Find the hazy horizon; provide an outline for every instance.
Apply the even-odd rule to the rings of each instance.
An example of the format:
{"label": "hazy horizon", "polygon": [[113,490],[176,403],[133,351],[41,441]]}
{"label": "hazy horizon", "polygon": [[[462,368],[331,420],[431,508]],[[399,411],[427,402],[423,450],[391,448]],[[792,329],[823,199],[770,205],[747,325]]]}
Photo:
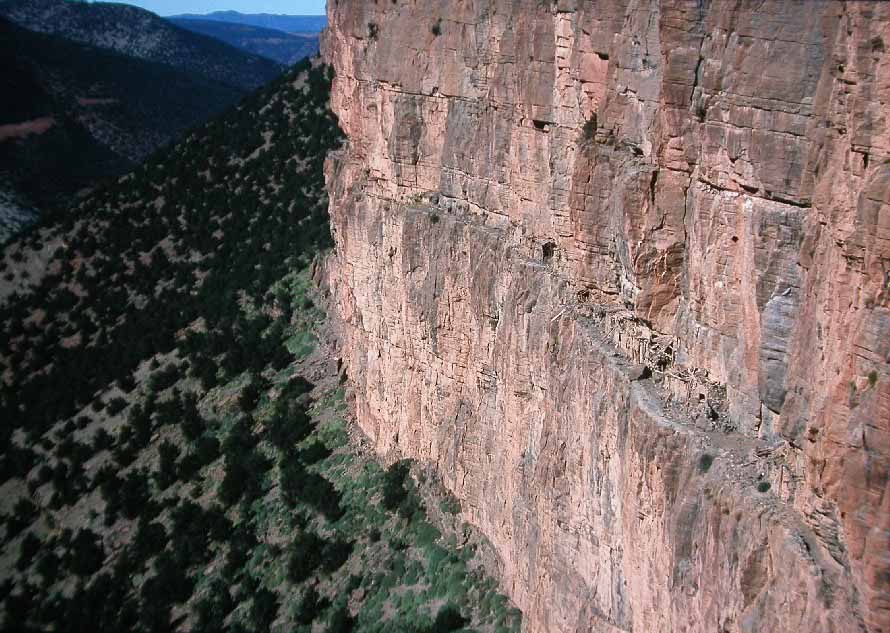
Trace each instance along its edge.
{"label": "hazy horizon", "polygon": [[167,16],[188,13],[204,14],[219,11],[235,11],[254,14],[263,13],[293,15],[322,15],[326,13],[324,0],[233,0],[221,6],[217,0],[118,0],[124,3],[141,7],[163,16]]}

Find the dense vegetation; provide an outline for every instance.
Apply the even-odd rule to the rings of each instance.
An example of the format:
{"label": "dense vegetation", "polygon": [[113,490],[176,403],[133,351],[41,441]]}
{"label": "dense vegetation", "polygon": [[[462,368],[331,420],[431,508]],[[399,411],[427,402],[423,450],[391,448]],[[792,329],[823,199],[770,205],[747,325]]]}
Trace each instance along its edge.
{"label": "dense vegetation", "polygon": [[[322,170],[324,157],[341,136],[327,106],[330,72],[307,62],[226,114],[84,202],[76,211],[9,244],[4,252],[1,321],[6,337],[0,344],[2,443],[0,466],[3,552],[0,556],[0,621],[4,629],[74,631],[452,631],[464,628],[492,632],[518,628],[519,618],[477,566],[472,548],[459,548],[428,521],[423,499],[406,463],[385,470],[356,451],[343,420],[343,391],[315,339],[324,317],[313,295],[309,268],[319,252],[330,244]],[[450,501],[440,507],[454,513],[460,508]]]}

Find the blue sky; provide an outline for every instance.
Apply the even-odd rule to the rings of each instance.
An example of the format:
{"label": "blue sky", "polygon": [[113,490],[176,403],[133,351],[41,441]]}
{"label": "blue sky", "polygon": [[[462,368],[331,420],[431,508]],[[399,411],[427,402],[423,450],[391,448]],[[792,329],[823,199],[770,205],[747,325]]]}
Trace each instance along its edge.
{"label": "blue sky", "polygon": [[325,13],[325,0],[152,0],[116,0],[142,7],[161,15],[170,15],[184,13],[205,13],[224,10],[233,10],[245,13],[273,13],[295,15],[321,15]]}

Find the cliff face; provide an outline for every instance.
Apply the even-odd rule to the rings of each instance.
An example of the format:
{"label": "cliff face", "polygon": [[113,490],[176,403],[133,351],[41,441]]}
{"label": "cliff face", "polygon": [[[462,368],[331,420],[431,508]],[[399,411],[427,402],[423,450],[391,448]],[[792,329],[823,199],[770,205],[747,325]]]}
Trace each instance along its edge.
{"label": "cliff face", "polygon": [[878,3],[741,3],[496,0],[331,1],[323,52],[337,70],[332,103],[350,143],[327,168],[336,250],[329,270],[344,361],[354,386],[358,421],[380,450],[433,463],[462,503],[465,518],[485,531],[502,557],[504,584],[535,631],[890,631],[890,108],[890,5]]}

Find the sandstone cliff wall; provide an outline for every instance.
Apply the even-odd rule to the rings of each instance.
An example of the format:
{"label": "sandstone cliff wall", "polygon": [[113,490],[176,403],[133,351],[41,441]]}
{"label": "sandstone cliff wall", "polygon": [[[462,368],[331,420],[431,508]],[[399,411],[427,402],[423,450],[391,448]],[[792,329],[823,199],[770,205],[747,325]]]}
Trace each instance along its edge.
{"label": "sandstone cliff wall", "polygon": [[350,142],[327,166],[336,251],[329,268],[342,354],[353,384],[358,420],[382,454],[404,455],[434,464],[463,504],[465,518],[485,531],[503,559],[503,582],[535,631],[890,631],[890,93],[890,3],[516,0],[331,0],[323,53],[336,70],[332,105]]}

